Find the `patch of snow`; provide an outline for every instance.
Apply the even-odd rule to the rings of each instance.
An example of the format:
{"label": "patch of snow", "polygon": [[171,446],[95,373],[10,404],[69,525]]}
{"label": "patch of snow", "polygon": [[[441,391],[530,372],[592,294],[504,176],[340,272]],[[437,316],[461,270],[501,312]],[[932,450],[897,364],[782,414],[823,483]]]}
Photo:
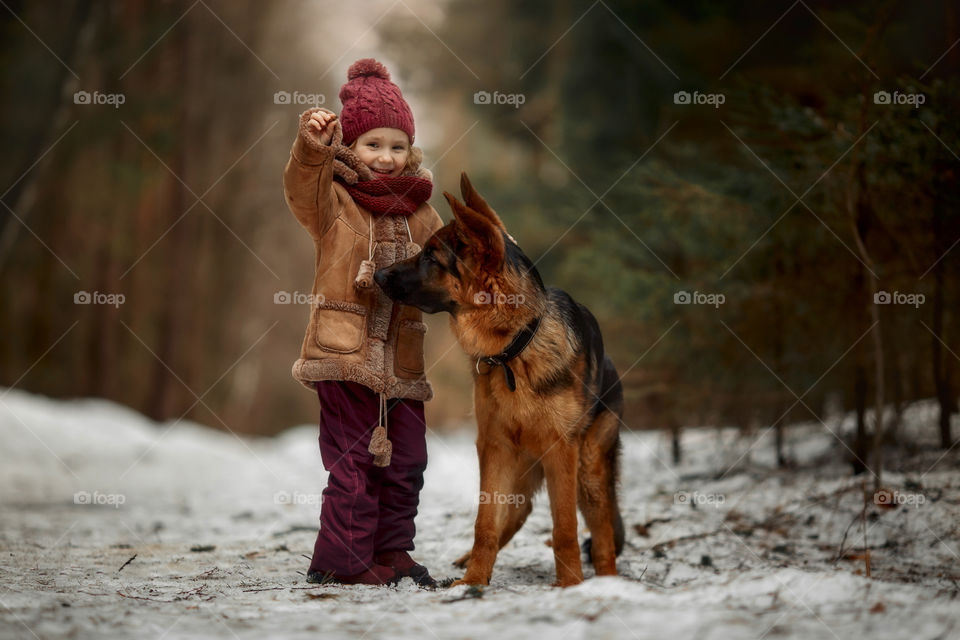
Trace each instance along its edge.
{"label": "patch of snow", "polygon": [[[838,436],[851,424],[848,418],[789,426],[786,446],[795,469],[777,470],[772,452],[772,430],[745,437],[733,429],[687,429],[683,435],[684,462],[670,464],[670,438],[656,432],[624,433],[620,503],[629,534],[616,577],[597,578],[585,563],[586,582],[573,588],[555,590],[549,505],[541,493],[525,526],[499,555],[491,586],[480,592],[463,587],[424,592],[408,580],[395,588],[316,586],[303,582],[318,523],[320,493],[327,482],[317,449],[317,425],[297,426],[273,438],[242,438],[187,422],[157,424],[126,408],[101,400],[56,401],[16,390],[0,391],[0,637],[102,638],[106,636],[282,638],[418,638],[663,637],[734,638],[956,637],[959,629],[960,477],[957,454],[927,450],[918,469],[884,473],[884,485],[905,500],[888,509],[864,500],[864,479],[851,477]],[[428,438],[429,461],[419,516],[416,555],[439,580],[463,575],[451,562],[471,548],[479,479],[473,433]],[[903,431],[920,440],[935,432],[935,408],[927,401],[905,409]],[[864,577],[864,532],[871,557],[871,578]]]}

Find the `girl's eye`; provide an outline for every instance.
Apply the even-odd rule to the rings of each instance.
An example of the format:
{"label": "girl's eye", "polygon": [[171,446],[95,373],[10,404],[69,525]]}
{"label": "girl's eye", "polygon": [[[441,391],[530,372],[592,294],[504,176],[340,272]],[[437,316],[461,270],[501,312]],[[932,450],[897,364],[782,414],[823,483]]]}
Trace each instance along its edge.
{"label": "girl's eye", "polygon": [[395,146],[394,149],[394,151],[401,151],[405,150],[404,147],[400,146]]}
{"label": "girl's eye", "polygon": [[377,143],[368,143],[368,146],[371,148],[377,148]]}

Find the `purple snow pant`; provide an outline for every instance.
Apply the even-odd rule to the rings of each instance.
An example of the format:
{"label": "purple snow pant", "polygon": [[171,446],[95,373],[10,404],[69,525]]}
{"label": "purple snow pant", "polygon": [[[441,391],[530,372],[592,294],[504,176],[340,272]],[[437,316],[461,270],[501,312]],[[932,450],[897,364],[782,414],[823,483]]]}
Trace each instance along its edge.
{"label": "purple snow pant", "polygon": [[329,473],[327,486],[323,492],[320,520],[321,524],[310,566],[310,571],[332,571],[341,575],[356,575],[372,566],[374,555],[388,551],[414,550],[415,518],[427,459],[423,402],[405,399],[388,399],[388,435],[393,448],[390,466],[381,468],[373,465],[373,456],[368,450],[371,434],[379,420],[379,395],[360,383],[342,381],[321,381],[316,383],[321,407],[319,443],[323,465]]}

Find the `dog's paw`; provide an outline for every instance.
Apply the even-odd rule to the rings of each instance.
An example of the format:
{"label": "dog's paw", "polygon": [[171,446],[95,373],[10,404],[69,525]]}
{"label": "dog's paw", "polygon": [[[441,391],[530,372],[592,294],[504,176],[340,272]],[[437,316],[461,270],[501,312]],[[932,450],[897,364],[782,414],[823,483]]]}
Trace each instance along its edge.
{"label": "dog's paw", "polygon": [[442,602],[449,603],[476,598],[483,598],[485,586],[473,584],[473,585],[465,583],[461,580],[457,580],[452,586],[456,586],[460,584],[463,584],[469,588],[464,590],[462,594],[453,598],[445,600]]}
{"label": "dog's paw", "polygon": [[459,568],[465,568],[470,558],[471,553],[467,551],[467,553],[455,560],[452,564]]}

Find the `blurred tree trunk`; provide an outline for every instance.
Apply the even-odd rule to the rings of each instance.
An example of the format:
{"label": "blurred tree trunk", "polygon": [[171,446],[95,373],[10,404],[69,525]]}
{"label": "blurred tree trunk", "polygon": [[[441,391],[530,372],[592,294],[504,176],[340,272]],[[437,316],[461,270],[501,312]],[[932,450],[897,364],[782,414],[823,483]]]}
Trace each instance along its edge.
{"label": "blurred tree trunk", "polygon": [[[567,73],[573,38],[561,38],[541,63],[546,65],[547,78],[543,85],[545,89],[537,101],[531,124],[533,131],[553,149],[561,149],[564,142],[564,119],[562,91]],[[574,20],[571,0],[562,0],[554,4],[550,12],[553,22],[551,29],[553,33],[563,33]],[[544,162],[553,161],[552,154],[540,144],[536,144],[531,147],[532,151],[532,170],[535,176],[542,179]]]}
{"label": "blurred tree trunk", "polygon": [[[865,367],[859,362],[855,367],[854,378],[854,400],[856,416],[856,433],[854,445],[854,459],[852,463],[854,475],[858,475],[866,471],[865,461],[867,457],[866,401],[867,395],[867,385]],[[862,350],[858,349],[858,354]]]}
{"label": "blurred tree trunk", "polygon": [[[26,221],[36,201],[44,173],[43,169],[49,164],[50,156],[44,156],[37,166],[33,166],[68,129],[68,117],[73,104],[73,94],[78,90],[78,78],[61,63],[57,68],[59,72],[58,82],[59,92],[53,99],[47,128],[37,132],[29,152],[25,153],[21,169],[15,176],[21,180],[10,187],[3,200],[22,220]],[[95,3],[90,0],[79,0],[76,4],[70,23],[80,25],[74,31],[65,51],[61,57],[71,69],[79,69],[90,54],[98,20],[102,18],[104,3],[97,3],[97,11],[92,10]],[[0,206],[0,273],[9,258],[17,236],[22,226],[5,207]]]}
{"label": "blurred tree trunk", "polygon": [[681,439],[682,431],[678,421],[672,417],[669,428],[671,436],[671,452],[673,463],[678,466],[682,460],[682,454]]}
{"label": "blurred tree trunk", "polygon": [[[773,302],[773,319],[771,326],[773,333],[773,358],[775,370],[779,372],[781,376],[785,376],[784,365],[786,343],[784,313],[779,295],[775,292]],[[775,450],[778,469],[786,466],[786,459],[784,454],[785,428],[782,403],[778,400],[774,403],[777,417],[773,426],[775,431]],[[776,280],[780,282],[784,280],[786,270],[784,266],[782,256],[778,255],[774,263],[774,272]]]}
{"label": "blurred tree trunk", "polygon": [[[937,261],[934,267],[933,332],[932,349],[933,380],[939,408],[938,423],[941,448],[948,449],[954,445],[951,430],[951,416],[957,409],[956,400],[952,391],[952,360],[944,353],[945,277],[946,252],[948,252],[946,222],[948,205],[944,189],[956,189],[956,181],[950,178],[956,174],[951,168],[938,163],[934,168],[934,175],[945,177],[935,182],[942,182],[941,188],[935,189],[933,211],[933,229],[935,252]],[[945,22],[947,26],[946,39],[950,41],[949,60],[955,64],[960,55],[952,46],[956,42],[958,29],[955,3],[947,2],[945,6]]]}
{"label": "blurred tree trunk", "polygon": [[167,178],[169,190],[169,212],[166,217],[173,226],[163,240],[167,249],[168,262],[159,274],[156,291],[159,296],[157,342],[150,386],[148,390],[148,415],[158,420],[179,417],[183,408],[191,405],[195,399],[185,385],[190,385],[190,377],[180,364],[193,356],[186,353],[183,347],[188,329],[187,317],[192,304],[197,305],[190,295],[190,283],[195,280],[190,267],[190,221],[197,216],[208,215],[199,203],[182,219],[175,223],[194,201],[188,189],[190,174],[188,163],[188,141],[196,142],[196,132],[193,125],[191,104],[201,101],[194,91],[193,77],[197,62],[192,55],[194,15],[190,12],[170,35],[174,40],[171,55],[175,63],[164,67],[169,75],[164,81],[172,87],[178,85],[185,87],[177,104],[175,117],[181,135],[174,145],[171,158],[168,163],[172,175]]}
{"label": "blurred tree trunk", "polygon": [[[87,361],[89,365],[84,387],[84,392],[89,395],[108,398],[113,397],[117,358],[116,339],[116,321],[117,309],[107,304],[95,304],[90,306],[89,311],[92,316],[91,338],[87,343]],[[100,242],[94,260],[96,291],[113,293],[117,275],[112,256],[109,237],[104,237]]]}
{"label": "blurred tree trunk", "polygon": [[[868,285],[865,291],[869,317],[872,322],[871,332],[873,347],[874,377],[874,418],[871,459],[874,467],[876,489],[880,487],[882,466],[881,440],[883,428],[885,365],[879,306],[876,302],[880,289],[878,276],[868,271],[878,268],[876,264],[871,258],[866,246],[866,236],[867,222],[873,214],[864,193],[866,184],[863,165],[856,155],[847,186],[847,209],[858,253],[866,271],[863,278]],[[861,118],[859,131],[861,135],[866,131],[865,118]]]}
{"label": "blurred tree trunk", "polygon": [[951,389],[951,369],[943,346],[944,320],[945,307],[944,302],[944,268],[945,258],[941,258],[947,250],[943,227],[944,209],[939,197],[934,206],[933,229],[938,260],[934,268],[933,322],[931,346],[933,380],[939,408],[938,424],[941,447],[948,449],[952,446],[951,415],[954,410],[954,401]]}
{"label": "blurred tree trunk", "polygon": [[899,442],[903,414],[906,404],[904,391],[903,374],[904,365],[903,360],[903,352],[896,344],[892,344],[890,349],[891,353],[891,376],[892,402],[894,414],[886,436],[893,443]]}
{"label": "blurred tree trunk", "polygon": [[[874,428],[871,460],[874,466],[875,488],[879,488],[882,482],[882,454],[881,443],[883,423],[885,370],[882,328],[876,294],[880,291],[879,280],[876,271],[879,267],[871,257],[866,244],[867,230],[876,215],[867,195],[867,184],[865,163],[861,159],[860,145],[852,151],[852,160],[846,183],[845,196],[846,212],[860,259],[866,272],[863,276],[868,285],[865,291],[867,295],[868,315],[872,323],[871,335],[873,346],[874,376]],[[874,56],[870,55],[872,47],[878,42],[881,34],[893,17],[899,1],[892,0],[877,10],[876,19],[867,31],[867,35],[860,54],[868,63],[873,61]],[[868,101],[864,99],[860,103],[857,127],[857,141],[866,134]],[[861,72],[859,86],[862,96],[868,96],[872,78]]]}
{"label": "blurred tree trunk", "polygon": [[[32,319],[23,326],[25,339],[21,345],[17,339],[3,342],[18,345],[21,350],[18,361],[34,361],[50,347],[57,338],[58,327],[54,325],[54,316],[46,311],[46,305],[52,291],[56,291],[57,271],[63,269],[57,258],[48,251],[44,250],[38,255],[38,264],[31,289],[24,302],[24,307],[29,310]],[[53,202],[61,203],[61,193],[53,195]],[[72,297],[66,303],[73,304]],[[58,329],[64,331],[66,327]]]}
{"label": "blurred tree trunk", "polygon": [[775,406],[775,410],[778,416],[774,424],[775,436],[775,449],[777,464],[778,468],[783,468],[787,466],[786,458],[784,453],[785,435],[784,431],[785,427],[785,418],[783,417],[783,404],[778,402]]}

